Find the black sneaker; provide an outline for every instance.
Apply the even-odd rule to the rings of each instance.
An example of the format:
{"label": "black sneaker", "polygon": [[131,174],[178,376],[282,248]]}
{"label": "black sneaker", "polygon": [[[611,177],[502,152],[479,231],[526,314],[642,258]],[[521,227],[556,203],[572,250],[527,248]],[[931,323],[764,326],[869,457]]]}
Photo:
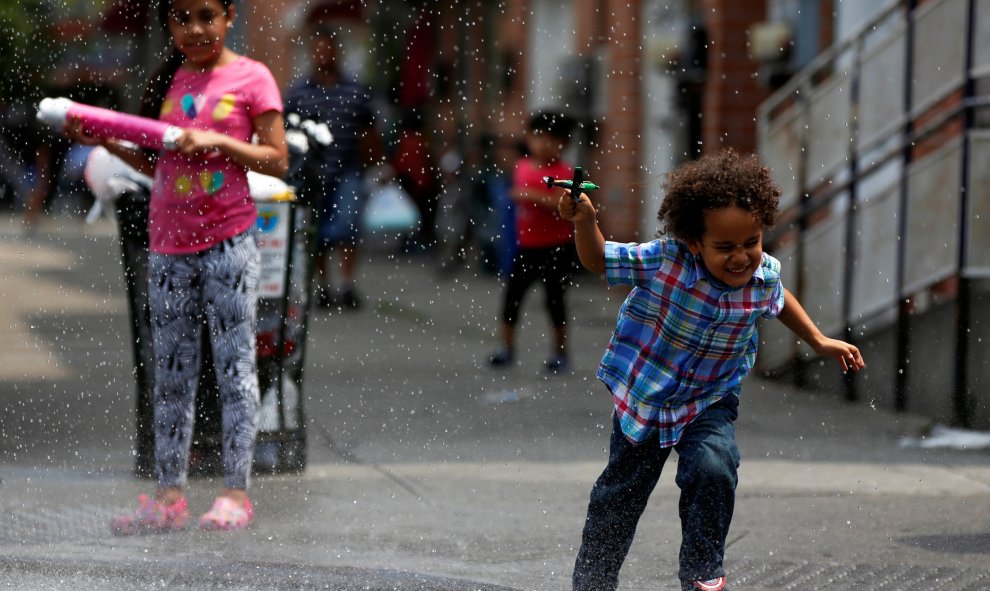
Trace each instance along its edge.
{"label": "black sneaker", "polygon": [[341,305],[345,308],[356,310],[360,308],[361,302],[354,289],[352,288],[344,291],[341,297]]}
{"label": "black sneaker", "polygon": [[569,360],[566,354],[557,354],[545,361],[545,367],[547,371],[554,374],[558,374],[567,371],[569,364]]}
{"label": "black sneaker", "polygon": [[488,361],[489,366],[493,368],[504,368],[509,366],[513,363],[514,359],[513,353],[506,348],[502,347],[497,350],[490,355]]}

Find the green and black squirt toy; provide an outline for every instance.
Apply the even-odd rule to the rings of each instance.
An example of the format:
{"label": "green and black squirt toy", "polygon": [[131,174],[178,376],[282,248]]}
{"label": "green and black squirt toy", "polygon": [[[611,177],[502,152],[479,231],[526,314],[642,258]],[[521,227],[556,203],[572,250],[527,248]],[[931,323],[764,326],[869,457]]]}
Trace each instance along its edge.
{"label": "green and black squirt toy", "polygon": [[581,192],[589,192],[600,188],[599,186],[589,181],[584,181],[584,172],[582,167],[575,167],[573,180],[559,180],[551,176],[543,177],[543,181],[547,184],[547,188],[559,187],[567,189],[572,189],[577,186],[580,190],[576,193],[572,191],[571,195],[573,199],[577,200]]}

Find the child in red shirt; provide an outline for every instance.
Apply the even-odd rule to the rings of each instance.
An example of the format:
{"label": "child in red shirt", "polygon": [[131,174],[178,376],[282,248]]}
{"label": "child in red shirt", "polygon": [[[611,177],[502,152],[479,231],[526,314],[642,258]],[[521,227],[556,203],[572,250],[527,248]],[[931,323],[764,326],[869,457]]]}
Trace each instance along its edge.
{"label": "child in red shirt", "polygon": [[489,365],[498,368],[510,366],[515,360],[515,329],[521,304],[530,286],[537,281],[543,282],[546,298],[545,303],[553,328],[553,350],[545,365],[548,371],[558,374],[567,368],[565,293],[576,258],[573,245],[573,225],[559,217],[556,194],[546,186],[543,177],[570,178],[573,173],[572,167],[560,159],[561,153],[568,143],[573,123],[569,117],[557,113],[539,112],[530,119],[526,141],[527,155],[517,161],[513,176],[512,197],[516,206],[516,235],[518,250],[505,288],[502,308],[501,345],[489,358]]}

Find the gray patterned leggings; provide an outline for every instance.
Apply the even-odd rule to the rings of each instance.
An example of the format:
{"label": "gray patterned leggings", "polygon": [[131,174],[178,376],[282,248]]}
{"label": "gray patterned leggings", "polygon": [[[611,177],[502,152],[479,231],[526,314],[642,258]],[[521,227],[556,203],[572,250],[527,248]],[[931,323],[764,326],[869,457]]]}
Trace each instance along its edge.
{"label": "gray patterned leggings", "polygon": [[260,254],[252,234],[244,233],[199,253],[184,255],[149,254],[149,299],[155,360],[154,420],[156,467],[159,487],[185,487],[187,480],[189,452],[193,433],[196,391],[201,365],[202,325],[206,318],[222,408],[224,487],[247,490],[252,465],[259,403],[259,389],[256,365],[257,286],[260,273]]}

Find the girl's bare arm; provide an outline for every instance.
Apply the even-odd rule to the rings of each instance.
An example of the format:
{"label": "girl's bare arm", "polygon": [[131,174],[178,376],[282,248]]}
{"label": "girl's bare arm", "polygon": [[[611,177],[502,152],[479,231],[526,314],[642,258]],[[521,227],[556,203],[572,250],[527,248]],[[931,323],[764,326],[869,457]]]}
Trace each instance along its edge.
{"label": "girl's bare arm", "polygon": [[66,124],[64,134],[69,139],[84,145],[97,146],[102,146],[115,156],[123,160],[126,164],[140,173],[150,177],[154,175],[156,156],[152,153],[141,148],[132,146],[113,139],[105,138],[97,138],[86,133],[83,129],[81,121],[77,119],[70,119]]}
{"label": "girl's bare arm", "polygon": [[269,111],[254,118],[254,126],[258,141],[256,144],[242,141],[216,131],[186,129],[177,142],[179,151],[186,154],[214,151],[220,151],[234,161],[250,170],[263,174],[279,177],[283,176],[288,168],[288,155],[282,114],[276,111]]}

